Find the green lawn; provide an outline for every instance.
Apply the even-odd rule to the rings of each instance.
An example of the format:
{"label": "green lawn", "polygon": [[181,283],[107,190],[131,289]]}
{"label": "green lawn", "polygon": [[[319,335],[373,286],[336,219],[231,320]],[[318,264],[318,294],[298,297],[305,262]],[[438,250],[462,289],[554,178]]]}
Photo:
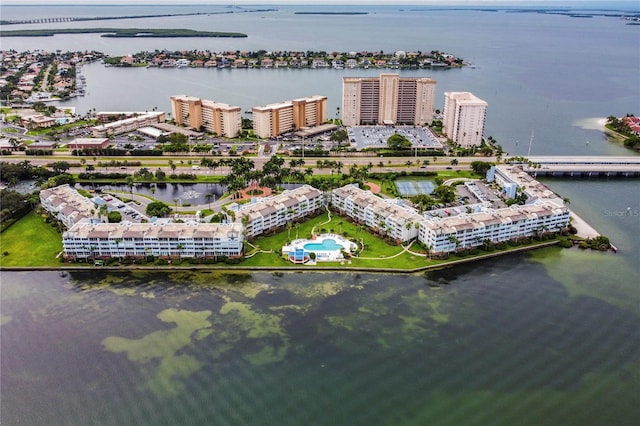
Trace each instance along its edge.
{"label": "green lawn", "polygon": [[55,257],[62,251],[61,236],[57,229],[45,222],[43,218],[35,213],[31,212],[0,234],[0,266],[4,267],[17,266],[59,266],[61,261]]}
{"label": "green lawn", "polygon": [[[359,258],[353,258],[349,266],[356,267],[410,269],[422,266],[428,263],[425,259],[408,253],[404,253],[396,257],[391,257],[403,251],[402,247],[389,244],[374,235],[364,227],[353,224],[333,213],[331,221],[327,224],[328,217],[326,213],[303,223],[292,227],[290,231],[286,231],[267,237],[258,238],[253,244],[261,250],[272,250],[274,253],[260,253],[241,262],[240,266],[295,266],[291,263],[281,258],[281,248],[289,241],[297,238],[310,238],[312,228],[316,226],[315,233],[321,233],[325,232],[341,234],[348,238],[355,238],[359,244],[364,241],[365,249],[359,254]],[[336,266],[337,263],[320,262],[317,266]],[[251,249],[247,249],[247,254],[251,254]],[[420,251],[416,245],[415,251]]]}
{"label": "green lawn", "polygon": [[[364,227],[353,224],[333,213],[331,221],[327,223],[329,216],[325,213],[320,216],[313,218],[274,235],[259,238],[252,243],[256,248],[247,247],[246,253],[250,256],[255,250],[273,251],[269,253],[259,253],[240,262],[237,266],[241,268],[257,266],[274,268],[297,266],[282,258],[281,249],[287,242],[297,238],[310,238],[314,225],[316,233],[337,233],[349,238],[355,238],[359,245],[364,243],[365,249],[343,266],[366,268],[384,268],[404,270],[447,263],[457,260],[472,258],[478,256],[470,255],[463,256],[453,255],[445,260],[428,260],[419,245],[413,244],[410,250],[418,254],[404,253],[401,246],[389,244],[373,234]],[[31,212],[6,230],[0,236],[0,267],[28,267],[61,266],[61,261],[56,257],[62,250],[61,237],[57,229],[44,221],[43,217]],[[336,262],[320,262],[317,266],[335,267],[341,265]],[[305,265],[297,265],[300,269],[304,269]],[[536,245],[541,243],[535,242],[529,245]]]}

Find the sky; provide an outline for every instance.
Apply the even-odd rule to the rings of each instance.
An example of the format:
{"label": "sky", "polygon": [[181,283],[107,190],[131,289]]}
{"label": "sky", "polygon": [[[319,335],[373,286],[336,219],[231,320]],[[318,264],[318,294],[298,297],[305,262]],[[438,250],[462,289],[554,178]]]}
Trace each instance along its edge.
{"label": "sky", "polygon": [[[60,4],[76,5],[93,4],[165,4],[176,5],[181,4],[244,5],[270,4],[274,5],[295,4],[315,4],[326,5],[337,4],[346,5],[351,4],[418,5],[472,5],[495,4],[505,5],[514,4],[522,5],[526,4],[535,5],[545,4],[562,5],[576,5],[588,3],[597,3],[606,4],[606,1],[595,2],[580,0],[394,0],[289,0],[185,0],[178,2],[174,0],[4,0],[1,4],[10,5],[45,4],[49,5]],[[638,0],[628,0],[633,2]]]}
{"label": "sky", "polygon": [[110,6],[123,5],[169,5],[173,6],[182,5],[234,5],[238,6],[255,5],[323,5],[330,9],[331,5],[399,5],[448,6],[488,6],[549,7],[562,8],[611,10],[620,9],[640,10],[640,0],[0,0],[0,12],[2,6],[25,5],[106,5]]}

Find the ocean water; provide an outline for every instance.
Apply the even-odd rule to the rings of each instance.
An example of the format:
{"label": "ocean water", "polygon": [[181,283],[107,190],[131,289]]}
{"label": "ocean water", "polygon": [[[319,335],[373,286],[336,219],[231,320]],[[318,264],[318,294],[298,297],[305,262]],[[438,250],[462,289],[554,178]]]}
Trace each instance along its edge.
{"label": "ocean water", "polygon": [[[626,21],[614,17],[572,18],[562,15],[457,9],[421,9],[405,7],[374,7],[365,15],[348,16],[300,15],[295,11],[318,10],[322,7],[286,6],[272,12],[222,14],[127,20],[97,21],[101,27],[169,27],[242,32],[249,36],[242,39],[208,38],[184,39],[109,39],[96,34],[63,35],[41,38],[3,38],[2,49],[31,50],[96,50],[115,56],[165,49],[174,51],[187,50],[234,51],[239,50],[296,51],[446,51],[470,61],[474,67],[446,71],[424,70],[401,71],[404,76],[432,76],[436,81],[436,108],[443,108],[445,91],[470,91],[489,103],[485,136],[493,135],[512,155],[526,154],[533,134],[532,154],[567,154],[581,153],[623,155],[624,148],[608,143],[600,130],[585,129],[581,124],[585,120],[640,111],[638,26],[625,25]],[[100,110],[150,110],[155,107],[170,112],[170,96],[182,93],[239,106],[246,110],[254,106],[319,94],[328,96],[330,117],[341,104],[342,76],[378,75],[381,70],[281,70],[130,69],[108,68],[95,64],[84,68],[88,95],[63,103],[82,114],[93,108]],[[56,16],[97,16],[116,13],[100,7],[75,9],[71,7],[38,8],[13,6],[2,8],[5,19],[22,15],[38,17],[50,12]],[[162,7],[152,9],[128,7],[117,13],[126,14],[208,11],[207,7]],[[97,26],[91,21],[42,24],[12,25],[6,29]],[[346,10],[369,10],[361,5]]]}
{"label": "ocean water", "polygon": [[[637,253],[640,249],[640,195],[637,179],[570,180],[550,179],[544,182],[572,202],[570,206],[620,248],[617,254],[550,248],[425,274],[391,275],[345,273],[239,274],[181,272],[111,273],[2,272],[0,276],[0,424],[205,424],[412,425],[421,424],[534,425],[635,424],[640,416],[640,270]],[[2,49],[99,50],[115,55],[155,49],[266,50],[445,50],[471,61],[476,67],[436,72],[402,71],[403,75],[431,75],[437,80],[438,104],[446,90],[471,91],[488,101],[487,129],[511,154],[526,154],[533,133],[532,155],[635,155],[607,138],[596,123],[604,116],[640,113],[639,28],[610,17],[579,19],[563,16],[465,10],[414,10],[408,7],[376,7],[366,16],[296,15],[292,5],[273,12],[100,22],[100,26],[169,26],[249,33],[243,40],[113,40],[93,36],[57,36],[45,39],[3,38]],[[169,96],[181,93],[249,107],[314,94],[328,95],[333,112],[341,96],[341,76],[354,74],[346,70],[201,70],[117,69],[94,64],[84,67],[89,95],[65,103],[82,113],[94,107],[99,110],[169,109]],[[2,7],[3,20],[24,16],[109,16],[115,12],[105,7]],[[191,11],[217,8],[167,7],[152,10]],[[123,8],[128,15],[149,12],[148,7]],[[377,75],[378,70],[358,70],[357,74]]]}
{"label": "ocean water", "polygon": [[495,261],[422,275],[402,276],[346,273],[302,274],[140,273],[75,273],[63,278],[54,272],[3,273],[2,378],[2,424],[312,424],[316,425],[427,424],[632,424],[638,417],[639,312],[585,295],[573,294],[525,256],[509,256]]}

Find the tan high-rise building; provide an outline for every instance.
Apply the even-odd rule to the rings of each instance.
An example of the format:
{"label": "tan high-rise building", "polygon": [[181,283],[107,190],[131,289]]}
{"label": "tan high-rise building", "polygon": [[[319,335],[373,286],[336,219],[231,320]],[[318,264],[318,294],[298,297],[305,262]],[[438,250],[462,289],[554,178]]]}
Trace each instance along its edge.
{"label": "tan high-rise building", "polygon": [[445,100],[443,116],[443,133],[453,141],[464,147],[481,146],[485,123],[487,104],[488,103],[468,92],[444,92]]}
{"label": "tan high-rise building", "polygon": [[435,80],[429,78],[401,77],[397,74],[382,74],[378,77],[343,77],[342,121],[345,126],[352,126],[364,124],[394,124],[429,125],[433,119],[433,115],[435,95]]}
{"label": "tan high-rise building", "polygon": [[202,102],[200,98],[182,95],[171,96],[172,108],[172,113],[177,125],[184,125],[195,129],[199,128],[201,124],[202,106]]}
{"label": "tan high-rise building", "polygon": [[327,96],[315,96],[297,99],[259,107],[252,108],[253,118],[253,128],[256,135],[261,138],[269,138],[306,127],[312,127],[325,123],[327,116]]}
{"label": "tan high-rise building", "polygon": [[231,106],[227,104],[219,103],[207,100],[202,100],[202,124],[207,131],[215,134],[232,138],[238,136],[241,130],[242,124],[242,112],[240,106]]}
{"label": "tan high-rise building", "polygon": [[184,95],[177,95],[171,97],[173,115],[177,125],[184,125],[193,129],[198,130],[204,129],[209,132],[214,133],[218,135],[232,138],[238,136],[241,129],[241,108],[238,106],[232,106],[225,104]]}

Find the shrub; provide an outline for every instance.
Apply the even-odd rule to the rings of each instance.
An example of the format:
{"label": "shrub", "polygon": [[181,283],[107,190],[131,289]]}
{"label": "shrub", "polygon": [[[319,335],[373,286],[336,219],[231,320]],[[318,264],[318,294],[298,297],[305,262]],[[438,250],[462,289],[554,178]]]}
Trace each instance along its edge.
{"label": "shrub", "polygon": [[573,246],[573,242],[570,239],[566,238],[562,238],[564,239],[560,239],[559,246],[563,248],[570,248]]}

